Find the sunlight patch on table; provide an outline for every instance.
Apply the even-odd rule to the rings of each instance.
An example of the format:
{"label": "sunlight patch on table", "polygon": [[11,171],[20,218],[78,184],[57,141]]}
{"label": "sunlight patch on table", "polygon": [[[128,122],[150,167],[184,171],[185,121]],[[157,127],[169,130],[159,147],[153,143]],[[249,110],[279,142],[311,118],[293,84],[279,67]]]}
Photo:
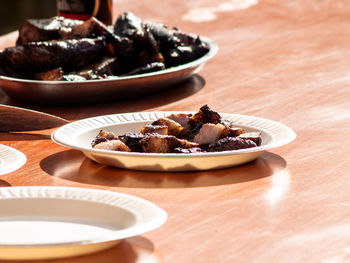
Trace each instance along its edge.
{"label": "sunlight patch on table", "polygon": [[291,180],[290,172],[287,170],[276,171],[272,178],[272,183],[271,187],[267,192],[265,196],[271,205],[275,205],[278,201],[282,200],[287,191],[288,191]]}
{"label": "sunlight patch on table", "polygon": [[246,9],[257,4],[258,4],[258,0],[231,0],[220,4],[216,6],[206,7],[195,8],[190,10],[190,11],[183,15],[182,19],[189,21],[196,22],[196,23],[212,21],[216,19],[217,17],[217,13],[220,12],[224,12],[235,11],[239,10]]}

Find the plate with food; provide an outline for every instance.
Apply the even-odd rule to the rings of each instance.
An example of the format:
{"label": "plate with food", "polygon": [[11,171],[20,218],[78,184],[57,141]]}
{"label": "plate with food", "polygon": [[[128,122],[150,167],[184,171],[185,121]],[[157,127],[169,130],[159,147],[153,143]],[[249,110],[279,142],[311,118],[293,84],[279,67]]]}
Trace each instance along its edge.
{"label": "plate with food", "polygon": [[27,159],[25,155],[21,152],[16,149],[12,148],[12,147],[0,144],[0,175],[3,175],[14,171],[18,169],[24,165],[26,163]]}
{"label": "plate with food", "polygon": [[295,139],[296,135],[294,131],[281,123],[266,119],[252,116],[228,113],[219,113],[213,110],[207,105],[203,105],[198,111],[192,112],[171,111],[141,112],[107,115],[83,119],[63,126],[53,132],[51,137],[54,142],[67,147],[81,151],[90,159],[101,164],[126,169],[154,171],[196,171],[225,168],[240,165],[254,160],[260,156],[263,152],[289,143]]}
{"label": "plate with food", "polygon": [[48,19],[28,19],[19,29],[19,36],[15,46],[0,51],[0,86],[9,96],[25,102],[45,104],[62,104],[82,102],[88,102],[124,98],[144,94],[167,88],[190,77],[201,69],[203,65],[217,53],[218,47],[214,41],[206,37],[184,32],[176,28],[169,28],[162,24],[145,21],[131,13],[127,12],[120,15],[112,26],[107,26],[93,17],[85,22],[61,17],[55,17]]}
{"label": "plate with food", "polygon": [[142,234],[160,227],[167,220],[167,213],[150,201],[131,195],[104,190],[68,187],[40,186],[33,186],[29,187],[6,187],[0,188],[0,230],[1,234],[0,245],[0,260],[31,260],[59,258],[76,256],[95,252],[112,247],[122,240],[126,238]]}

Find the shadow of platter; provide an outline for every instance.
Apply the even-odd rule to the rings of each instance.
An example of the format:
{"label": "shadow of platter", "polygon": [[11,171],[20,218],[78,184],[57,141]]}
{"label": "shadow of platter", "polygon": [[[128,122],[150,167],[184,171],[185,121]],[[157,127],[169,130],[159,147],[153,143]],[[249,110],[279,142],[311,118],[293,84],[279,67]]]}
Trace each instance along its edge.
{"label": "shadow of platter", "polygon": [[86,184],[99,185],[114,187],[139,188],[189,188],[233,184],[256,180],[273,175],[277,171],[285,169],[286,163],[283,158],[270,152],[266,152],[256,160],[246,164],[230,168],[193,172],[151,172],[122,169],[101,165],[85,157],[85,155],[79,151],[73,150],[67,150],[47,157],[41,161],[40,166],[47,173],[55,177],[62,179]]}
{"label": "shadow of platter", "polygon": [[[81,119],[91,117],[98,115],[104,115],[128,112],[136,112],[169,104],[175,101],[179,101],[196,93],[203,89],[205,85],[205,81],[199,74],[195,74],[184,81],[172,85],[168,85],[166,89],[156,91],[145,94],[132,93],[130,98],[123,98],[113,97],[94,103],[82,103],[71,105],[64,105],[64,107],[55,105],[37,105],[19,101],[9,97],[0,89],[0,103],[19,107],[30,108],[30,109],[44,112],[56,115],[59,111],[59,116],[68,120],[75,119]],[[72,115],[72,112],[76,112],[78,105],[79,107],[79,116]]]}
{"label": "shadow of platter", "polygon": [[1,180],[0,178],[0,187],[10,187],[11,185],[11,184],[4,180]]}

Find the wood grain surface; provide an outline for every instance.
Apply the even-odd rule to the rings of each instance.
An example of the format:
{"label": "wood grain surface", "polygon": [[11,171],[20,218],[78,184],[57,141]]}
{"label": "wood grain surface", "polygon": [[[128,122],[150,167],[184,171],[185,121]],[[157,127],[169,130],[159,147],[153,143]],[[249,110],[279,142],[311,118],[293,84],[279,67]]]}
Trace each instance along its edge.
{"label": "wood grain surface", "polygon": [[[90,105],[73,105],[62,107],[46,107],[20,103],[11,99],[1,92],[0,103],[25,107],[57,115],[71,121],[104,114],[159,110],[195,110],[205,103],[217,111],[258,116],[280,122],[292,128],[297,134],[297,139],[292,143],[265,153],[254,162],[238,167],[220,170],[189,173],[161,173],[141,172],[104,167],[86,159],[82,153],[56,145],[50,139],[51,130],[10,133],[0,133],[0,143],[11,146],[26,154],[28,161],[21,169],[0,177],[0,186],[41,185],[73,186],[104,189],[132,194],[150,200],[168,212],[169,217],[165,225],[149,233],[127,240],[111,249],[87,256],[43,262],[207,262],[252,262],[256,263],[293,262],[350,262],[350,256],[350,150],[348,137],[350,130],[350,6],[348,1],[336,0],[285,1],[279,0],[242,0],[142,1],[131,0],[127,1],[114,1],[114,16],[128,10],[143,18],[209,37],[218,43],[220,49],[217,55],[195,76],[187,82],[158,93],[126,100]],[[14,44],[16,32],[0,38],[1,48]]]}

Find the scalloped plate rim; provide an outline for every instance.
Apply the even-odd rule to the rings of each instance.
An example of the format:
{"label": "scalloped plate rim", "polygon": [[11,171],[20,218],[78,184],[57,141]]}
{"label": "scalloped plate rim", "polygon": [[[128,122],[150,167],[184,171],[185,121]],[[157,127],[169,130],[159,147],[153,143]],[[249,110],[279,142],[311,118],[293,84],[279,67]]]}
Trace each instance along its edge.
{"label": "scalloped plate rim", "polygon": [[[104,239],[86,240],[70,242],[63,242],[43,244],[44,243],[32,244],[10,244],[6,245],[0,243],[0,248],[24,248],[28,249],[36,247],[50,248],[60,246],[58,247],[81,245],[91,245],[99,243],[110,242],[116,241],[142,234],[153,230],[159,227],[165,223],[167,219],[167,215],[166,211],[160,208],[152,202],[134,195],[106,190],[87,188],[59,186],[18,186],[14,187],[0,187],[0,200],[7,199],[26,198],[26,195],[21,196],[26,189],[37,192],[49,189],[58,193],[62,193],[62,191],[83,192],[84,194],[84,198],[72,198],[72,196],[64,196],[57,194],[57,196],[41,196],[29,197],[35,199],[55,198],[65,200],[63,201],[76,200],[80,200],[89,201],[102,204],[111,204],[105,202],[90,200],[86,194],[96,194],[114,196],[118,196],[126,200],[133,201],[139,205],[143,205],[143,208],[153,212],[155,215],[152,220],[146,223],[142,223],[136,226],[131,226],[121,230],[115,230],[116,234],[114,237],[109,237]],[[1,193],[7,191],[7,192],[16,191],[17,188],[22,193],[17,193],[17,196],[3,197]],[[131,209],[128,207],[128,212],[139,215],[139,210],[135,208]],[[122,206],[111,205],[116,207],[120,207]]]}
{"label": "scalloped plate rim", "polygon": [[[24,153],[14,148],[7,145],[1,144],[0,145],[0,158],[1,156],[5,151],[8,153],[12,154],[12,156],[16,158],[13,162],[7,163],[6,162],[7,161],[9,161],[9,156],[2,157],[5,158],[5,160],[1,158],[0,167],[0,175],[4,175],[15,171],[22,167],[27,161],[27,158]],[[1,166],[4,161],[5,161],[5,165],[5,167],[1,167]]]}
{"label": "scalloped plate rim", "polygon": [[[84,151],[99,153],[106,153],[117,156],[120,155],[140,157],[144,156],[151,157],[161,157],[167,158],[171,157],[175,158],[190,157],[219,156],[234,155],[263,151],[285,145],[293,141],[296,137],[296,133],[290,128],[278,122],[260,117],[256,117],[248,115],[225,113],[219,113],[223,116],[231,115],[232,116],[236,116],[244,118],[252,118],[255,120],[267,121],[268,122],[278,126],[284,130],[289,132],[289,136],[283,140],[278,141],[274,143],[269,144],[247,149],[229,151],[202,153],[181,154],[175,153],[149,153],[127,152],[109,151],[98,149],[90,148],[79,146],[74,145],[62,142],[61,140],[57,139],[57,134],[62,130],[66,128],[77,124],[81,122],[99,119],[117,115],[121,116],[125,115],[142,114],[159,114],[186,113],[195,113],[192,111],[155,111],[153,112],[137,112],[114,114],[104,115],[93,117],[88,118],[76,121],[65,125],[57,129],[51,134],[51,138],[55,143],[71,148],[79,150]],[[122,123],[114,123],[106,125],[101,125],[101,128],[115,125],[129,123],[126,121]],[[132,122],[145,122],[145,120],[141,120],[139,121],[129,121]],[[236,126],[247,126],[242,124]]]}

